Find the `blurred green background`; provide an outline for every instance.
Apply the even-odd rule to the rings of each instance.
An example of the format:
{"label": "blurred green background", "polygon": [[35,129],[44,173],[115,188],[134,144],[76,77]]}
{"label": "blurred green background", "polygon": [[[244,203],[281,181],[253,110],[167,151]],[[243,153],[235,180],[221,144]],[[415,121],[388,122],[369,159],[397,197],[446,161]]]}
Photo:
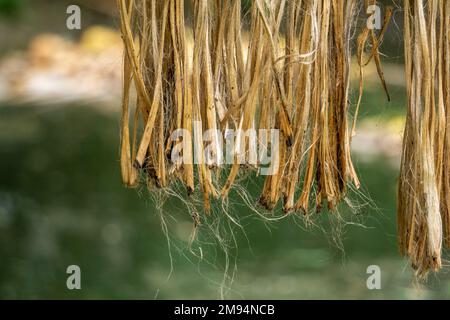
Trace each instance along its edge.
{"label": "blurred green background", "polygon": [[[71,101],[63,104],[25,99],[4,99],[0,104],[0,299],[133,299],[204,299],[219,298],[224,269],[224,256],[213,244],[203,246],[205,260],[198,259],[189,252],[187,243],[191,229],[191,218],[179,201],[169,200],[161,214],[177,218],[170,223],[173,271],[167,243],[154,202],[145,190],[127,190],[121,185],[119,159],[119,101],[108,108],[94,102]],[[255,218],[244,219],[245,233],[235,230],[239,250],[230,252],[236,257],[237,270],[231,289],[227,291],[226,298],[267,299],[421,299],[450,297],[450,277],[445,269],[438,275],[431,275],[426,283],[415,284],[407,261],[399,257],[396,242],[395,210],[399,147],[405,103],[404,88],[401,80],[395,80],[401,69],[401,13],[397,12],[397,21],[392,26],[382,50],[386,54],[387,74],[393,99],[387,103],[378,81],[368,81],[360,123],[361,141],[355,141],[355,161],[363,186],[362,193],[374,202],[365,206],[363,196],[352,196],[361,207],[356,218],[353,211],[343,208],[341,213],[348,221],[361,222],[342,226],[340,230],[325,215],[319,222],[323,228],[302,228],[292,218],[268,225]],[[83,31],[65,31],[65,9],[69,2],[0,0],[0,60],[18,52],[25,52],[32,38],[44,32],[51,32],[76,42]],[[84,17],[83,30],[95,25],[114,27],[117,23],[110,0],[94,5],[79,1]],[[66,268],[74,263],[82,269],[82,290],[69,291],[66,287]],[[368,265],[379,265],[382,273],[382,290],[367,290]],[[238,214],[243,217],[253,214],[243,206],[238,208]],[[396,150],[391,150],[389,137],[396,137]],[[332,237],[340,232],[341,248]],[[0,65],[5,70],[9,60]],[[367,77],[376,78],[372,72]]]}

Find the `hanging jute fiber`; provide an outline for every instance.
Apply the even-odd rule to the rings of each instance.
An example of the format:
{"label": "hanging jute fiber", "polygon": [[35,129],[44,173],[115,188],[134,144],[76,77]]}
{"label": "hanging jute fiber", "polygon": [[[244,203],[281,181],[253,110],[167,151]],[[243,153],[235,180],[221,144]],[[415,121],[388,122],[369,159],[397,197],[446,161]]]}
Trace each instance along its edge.
{"label": "hanging jute fiber", "polygon": [[[254,0],[244,14],[240,0],[192,0],[193,16],[186,17],[185,0],[146,1],[142,0],[118,0],[123,38],[125,46],[122,131],[121,140],[121,164],[124,183],[132,188],[146,183],[151,188],[165,189],[174,183],[183,182],[189,195],[201,195],[206,214],[210,211],[211,199],[226,199],[242,174],[251,171],[261,174],[264,159],[251,157],[255,143],[270,151],[275,168],[270,174],[266,174],[259,202],[265,208],[272,209],[282,200],[285,212],[298,211],[308,214],[326,205],[332,212],[346,195],[350,182],[358,189],[359,183],[350,154],[351,130],[349,115],[349,92],[350,38],[357,4],[355,0],[322,1],[318,0]],[[234,140],[237,147],[230,157],[223,157],[223,138],[231,130],[237,132]],[[180,153],[183,161],[175,163],[171,157],[175,151]],[[189,134],[174,139],[174,132],[180,129]],[[136,90],[136,107],[131,105],[132,90]],[[270,132],[278,132],[278,140],[271,139]],[[207,132],[213,132],[206,143],[203,137]],[[187,27],[186,21],[192,21],[192,28]],[[256,132],[256,138],[245,132]],[[379,59],[377,47],[374,54]]]}
{"label": "hanging jute fiber", "polygon": [[436,271],[441,268],[441,257],[442,243],[450,247],[450,131],[448,127],[450,123],[450,1],[426,0],[403,1],[405,26],[404,32],[407,99],[407,118],[404,136],[401,170],[398,193],[398,235],[401,252],[409,257],[418,276],[425,276],[430,270]]}
{"label": "hanging jute fiber", "polygon": [[[201,199],[201,207],[206,215],[210,213],[213,202],[225,202],[229,195],[251,171],[264,178],[258,204],[271,211],[281,202],[285,212],[301,212],[308,216],[326,206],[333,213],[352,187],[357,189],[360,184],[351,159],[350,147],[363,91],[364,69],[370,62],[374,62],[389,100],[389,95],[382,70],[379,49],[392,14],[392,8],[386,8],[384,24],[379,32],[368,26],[362,28],[355,47],[360,76],[359,97],[354,110],[349,109],[349,71],[351,56],[351,36],[355,34],[356,12],[375,4],[376,0],[255,0],[244,10],[240,0],[191,0],[192,14],[186,9],[184,0],[117,0],[125,49],[124,60],[123,105],[121,140],[121,164],[123,180],[128,187],[148,186],[152,190],[169,190],[174,185],[183,185],[188,199]],[[404,0],[403,4],[407,101],[407,117],[398,192],[398,235],[401,252],[410,258],[419,277],[440,269],[442,244],[450,245],[450,133],[447,129],[450,123],[450,1],[426,0]],[[231,152],[223,152],[231,140]]]}

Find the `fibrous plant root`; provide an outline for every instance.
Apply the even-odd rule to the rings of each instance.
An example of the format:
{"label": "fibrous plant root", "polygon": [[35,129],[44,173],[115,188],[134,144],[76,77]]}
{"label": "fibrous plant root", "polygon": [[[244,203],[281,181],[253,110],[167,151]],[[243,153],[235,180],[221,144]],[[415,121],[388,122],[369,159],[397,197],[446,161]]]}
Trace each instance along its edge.
{"label": "fibrous plant root", "polygon": [[450,119],[450,1],[426,0],[403,1],[405,25],[405,59],[408,106],[398,193],[398,239],[401,252],[409,258],[418,276],[423,277],[431,270],[438,271],[442,266],[441,258],[442,244],[450,246],[450,178],[449,174],[450,166],[450,133],[448,129]]}

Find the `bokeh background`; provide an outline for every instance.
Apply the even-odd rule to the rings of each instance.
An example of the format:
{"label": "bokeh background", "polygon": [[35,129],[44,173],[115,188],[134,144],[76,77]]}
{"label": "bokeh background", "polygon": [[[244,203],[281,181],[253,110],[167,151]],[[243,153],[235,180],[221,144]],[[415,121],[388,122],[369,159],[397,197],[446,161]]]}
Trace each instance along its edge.
{"label": "bokeh background", "polygon": [[[0,0],[0,299],[21,299],[204,299],[219,298],[224,269],[224,256],[214,245],[204,245],[204,259],[193,256],[187,247],[193,221],[181,203],[170,199],[160,212],[146,190],[127,190],[121,185],[119,159],[119,132],[122,51],[114,0],[90,1]],[[402,13],[394,1],[384,1],[397,8],[382,48],[384,67],[392,98],[387,103],[373,67],[366,70],[366,88],[357,135],[353,144],[355,161],[363,186],[361,193],[351,195],[357,210],[341,207],[342,218],[353,223],[339,224],[325,216],[317,222],[321,227],[303,227],[295,218],[269,224],[255,218],[244,219],[245,232],[236,230],[237,250],[231,250],[237,268],[231,290],[227,290],[226,298],[267,299],[421,299],[450,297],[450,277],[447,269],[422,284],[415,283],[407,261],[399,257],[396,242],[395,212],[396,190],[405,112],[405,94],[402,60]],[[82,31],[69,31],[66,27],[66,9],[69,4],[78,4],[82,9]],[[82,272],[82,290],[69,291],[66,287],[66,267],[73,264],[80,265]],[[369,265],[379,265],[382,272],[382,290],[368,290],[366,269]],[[170,250],[159,218],[160,214],[169,216],[171,241]],[[237,210],[242,217],[252,215],[243,205]],[[356,94],[357,79],[353,80],[353,102]]]}

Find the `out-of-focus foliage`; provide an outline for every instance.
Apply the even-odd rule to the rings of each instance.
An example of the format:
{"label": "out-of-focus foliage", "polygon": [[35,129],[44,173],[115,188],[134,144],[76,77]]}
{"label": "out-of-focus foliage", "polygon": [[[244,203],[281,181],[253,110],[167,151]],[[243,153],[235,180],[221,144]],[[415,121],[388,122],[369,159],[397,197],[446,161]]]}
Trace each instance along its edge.
{"label": "out-of-focus foliage", "polygon": [[244,10],[248,10],[251,6],[251,0],[243,0],[242,2],[242,6]]}
{"label": "out-of-focus foliage", "polygon": [[17,14],[24,5],[24,1],[22,0],[0,0],[0,14],[4,16],[8,16]]}

